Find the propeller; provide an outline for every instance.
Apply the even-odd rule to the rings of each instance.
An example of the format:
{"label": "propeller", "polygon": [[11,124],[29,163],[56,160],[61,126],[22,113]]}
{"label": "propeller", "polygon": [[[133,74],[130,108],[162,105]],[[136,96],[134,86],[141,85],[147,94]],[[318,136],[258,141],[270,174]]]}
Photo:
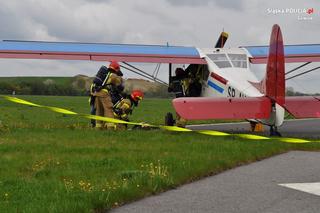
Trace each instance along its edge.
{"label": "propeller", "polygon": [[224,32],[221,32],[221,33],[216,43],[215,48],[223,48],[228,38],[228,33]]}

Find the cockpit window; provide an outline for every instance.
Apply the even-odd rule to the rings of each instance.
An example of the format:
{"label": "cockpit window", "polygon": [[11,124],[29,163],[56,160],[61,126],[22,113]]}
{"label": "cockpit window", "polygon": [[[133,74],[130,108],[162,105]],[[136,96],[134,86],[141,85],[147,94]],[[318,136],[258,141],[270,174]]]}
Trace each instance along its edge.
{"label": "cockpit window", "polygon": [[209,58],[214,61],[223,61],[228,60],[225,54],[208,54]]}
{"label": "cockpit window", "polygon": [[228,54],[228,58],[229,57],[231,61],[233,66],[235,67],[242,68],[247,68],[247,58],[245,54]]}
{"label": "cockpit window", "polygon": [[230,62],[226,56],[225,54],[208,54],[207,56],[220,68],[224,68],[231,67],[231,63]]}

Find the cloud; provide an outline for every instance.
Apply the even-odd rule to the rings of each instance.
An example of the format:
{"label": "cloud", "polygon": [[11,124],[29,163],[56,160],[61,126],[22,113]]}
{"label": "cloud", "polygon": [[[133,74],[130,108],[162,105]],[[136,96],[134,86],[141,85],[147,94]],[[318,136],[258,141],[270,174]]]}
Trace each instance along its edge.
{"label": "cloud", "polygon": [[210,0],[200,0],[196,1],[190,0],[167,0],[169,3],[175,6],[179,6],[177,7],[184,6],[207,6],[210,2]]}
{"label": "cloud", "polygon": [[243,1],[241,0],[236,1],[230,0],[200,0],[196,1],[192,0],[168,0],[169,3],[175,6],[179,7],[183,6],[187,6],[198,7],[212,5],[212,4],[222,8],[225,8],[237,10],[242,9]]}

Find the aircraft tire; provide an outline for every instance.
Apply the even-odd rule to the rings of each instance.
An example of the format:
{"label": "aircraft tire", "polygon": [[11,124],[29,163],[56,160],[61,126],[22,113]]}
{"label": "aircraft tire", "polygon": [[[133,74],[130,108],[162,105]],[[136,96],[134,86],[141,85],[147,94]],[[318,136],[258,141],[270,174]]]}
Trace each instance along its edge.
{"label": "aircraft tire", "polygon": [[169,112],[168,112],[165,117],[165,125],[168,126],[174,126],[175,122],[174,117],[173,119],[173,114]]}

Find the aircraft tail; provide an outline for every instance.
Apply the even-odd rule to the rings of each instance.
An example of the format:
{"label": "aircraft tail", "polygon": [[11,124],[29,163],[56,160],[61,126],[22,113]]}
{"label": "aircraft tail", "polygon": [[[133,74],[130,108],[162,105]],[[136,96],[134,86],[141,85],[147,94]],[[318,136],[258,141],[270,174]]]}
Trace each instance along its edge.
{"label": "aircraft tail", "polygon": [[272,29],[270,40],[269,51],[268,59],[266,69],[266,77],[261,81],[264,94],[271,99],[272,102],[281,105],[279,106],[284,106],[285,102],[285,69],[284,52],[284,48],[282,35],[281,30],[279,26],[275,24]]}

